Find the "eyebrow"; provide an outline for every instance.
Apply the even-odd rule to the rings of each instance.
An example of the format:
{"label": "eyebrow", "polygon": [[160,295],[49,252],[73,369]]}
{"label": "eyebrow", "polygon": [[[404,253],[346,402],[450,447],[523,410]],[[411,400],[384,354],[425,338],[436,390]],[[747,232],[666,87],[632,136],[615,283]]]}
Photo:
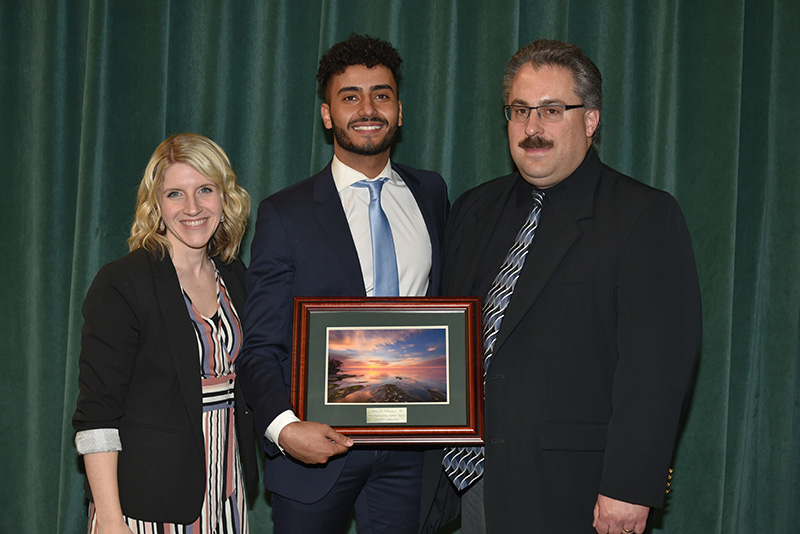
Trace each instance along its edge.
{"label": "eyebrow", "polygon": [[[193,189],[199,189],[203,187],[207,187],[210,186],[215,188],[220,189],[220,186],[208,178],[207,181],[202,183]],[[166,188],[162,186],[158,189],[164,192],[173,191],[182,191],[186,189],[181,185],[170,188]],[[188,188],[189,191],[193,188]]]}
{"label": "eyebrow", "polygon": [[[345,92],[362,92],[363,90],[362,86],[345,86],[340,89],[336,94],[341,94]],[[394,90],[392,86],[388,84],[381,84],[375,85],[369,88],[370,91],[375,91],[388,90],[394,92]]]}
{"label": "eyebrow", "polygon": [[[559,104],[563,104],[563,101],[559,99],[550,98],[546,98],[542,100],[537,106],[542,105]],[[511,105],[516,105],[529,106],[529,104],[526,100],[520,99],[516,99],[509,104]]]}

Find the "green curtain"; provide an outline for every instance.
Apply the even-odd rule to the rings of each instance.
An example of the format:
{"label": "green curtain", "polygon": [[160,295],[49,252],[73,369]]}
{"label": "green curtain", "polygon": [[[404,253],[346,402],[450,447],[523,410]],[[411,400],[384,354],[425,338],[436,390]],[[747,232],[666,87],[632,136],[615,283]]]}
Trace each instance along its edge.
{"label": "green curtain", "polygon": [[[703,352],[692,403],[675,460],[675,476],[666,509],[650,520],[655,532],[784,533],[800,531],[800,173],[797,140],[800,39],[800,3],[795,0],[539,0],[454,0],[326,1],[121,0],[97,1],[1,0],[0,5],[0,220],[4,234],[0,276],[0,321],[6,348],[0,383],[0,482],[0,532],[82,532],[86,507],[70,421],[76,397],[81,302],[98,267],[124,253],[138,182],[153,148],[170,133],[195,130],[216,140],[230,153],[235,171],[256,201],[319,170],[332,155],[332,144],[321,124],[315,74],[320,54],[353,31],[391,40],[405,60],[401,88],[405,123],[393,156],[397,161],[442,172],[453,200],[466,189],[512,169],[500,108],[502,68],[517,48],[541,36],[576,42],[598,65],[606,78],[600,151],[605,163],[674,194],[683,208],[694,240],[704,306]],[[272,532],[263,488],[253,499],[251,519],[256,532]],[[247,261],[250,233],[243,249]]]}

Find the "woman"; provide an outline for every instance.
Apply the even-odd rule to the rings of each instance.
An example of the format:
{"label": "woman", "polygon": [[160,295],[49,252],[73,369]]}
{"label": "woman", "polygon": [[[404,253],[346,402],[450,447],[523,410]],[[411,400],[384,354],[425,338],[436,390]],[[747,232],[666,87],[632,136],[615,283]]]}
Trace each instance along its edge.
{"label": "woman", "polygon": [[90,533],[109,534],[137,532],[248,533],[247,512],[243,478],[251,489],[257,486],[252,420],[235,382],[234,364],[243,340],[238,314],[244,304],[244,265],[236,258],[250,209],[249,195],[238,185],[225,152],[212,141],[198,134],[178,134],[167,139],[154,151],[140,184],[128,255],[103,267],[91,285],[83,307],[84,322],[80,360],[79,396],[73,422],[78,453],[83,455],[88,483]]}

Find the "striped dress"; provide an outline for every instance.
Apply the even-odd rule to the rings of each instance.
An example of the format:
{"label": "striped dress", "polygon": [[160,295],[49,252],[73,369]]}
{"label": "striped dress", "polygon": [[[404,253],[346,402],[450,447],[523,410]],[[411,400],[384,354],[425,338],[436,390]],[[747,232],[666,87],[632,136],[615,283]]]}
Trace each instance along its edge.
{"label": "striped dress", "polygon": [[[242,344],[242,333],[239,318],[231,300],[224,282],[217,271],[216,282],[218,290],[216,314],[210,318],[204,317],[192,303],[186,292],[182,291],[194,327],[199,357],[203,396],[203,415],[202,420],[206,451],[207,486],[201,512],[197,520],[192,525],[160,524],[124,517],[134,534],[249,534],[246,500],[234,422],[234,386],[235,380],[234,363]],[[90,508],[89,534],[97,534],[95,511],[92,504]]]}

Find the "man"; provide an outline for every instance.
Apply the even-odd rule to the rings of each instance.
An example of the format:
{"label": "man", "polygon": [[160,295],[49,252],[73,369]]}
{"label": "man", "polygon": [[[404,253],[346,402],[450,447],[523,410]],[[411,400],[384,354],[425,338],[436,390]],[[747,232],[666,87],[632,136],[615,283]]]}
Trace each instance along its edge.
{"label": "man", "polygon": [[409,168],[390,161],[390,148],[402,121],[402,106],[398,94],[397,74],[402,60],[390,43],[355,34],[332,47],[321,59],[317,78],[325,95],[321,110],[323,124],[334,133],[334,159],[323,171],[264,200],[260,206],[247,277],[248,299],[244,314],[245,344],[236,369],[255,417],[267,456],[263,481],[272,494],[275,533],[344,533],[354,506],[359,532],[416,534],[419,526],[423,453],[417,450],[378,450],[350,449],[354,442],[322,422],[300,421],[292,411],[289,399],[293,296],[425,296],[439,293],[443,245],[442,235],[449,204],[444,180],[436,173]]}
{"label": "man", "polygon": [[663,504],[672,453],[699,354],[701,331],[699,289],[689,234],[679,207],[672,197],[603,166],[593,145],[601,120],[601,74],[577,46],[541,39],[517,51],[505,71],[504,97],[510,153],[518,171],[484,184],[464,194],[453,207],[446,230],[445,295],[481,295],[484,299],[484,347],[486,444],[483,468],[468,456],[482,451],[449,450],[444,459],[446,472],[462,489],[462,527],[465,534],[482,530],[490,532],[643,533],[650,509]]}

